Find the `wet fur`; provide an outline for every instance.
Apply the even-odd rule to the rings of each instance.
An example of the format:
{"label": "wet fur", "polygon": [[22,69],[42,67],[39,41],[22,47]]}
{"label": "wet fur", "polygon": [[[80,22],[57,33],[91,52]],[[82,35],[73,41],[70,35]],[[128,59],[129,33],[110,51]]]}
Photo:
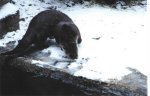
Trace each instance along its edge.
{"label": "wet fur", "polygon": [[[35,16],[31,21],[25,35],[23,37],[19,43],[16,47],[16,48],[11,51],[4,53],[0,54],[3,55],[7,55],[10,57],[14,58],[19,56],[23,56],[25,54],[31,49],[34,47],[36,50],[36,48],[40,49],[48,47],[48,45],[46,42],[48,37],[49,38],[55,38],[56,42],[63,47],[66,53],[70,55],[68,56],[73,59],[77,58],[78,57],[77,48],[73,48],[76,47],[77,47],[77,42],[78,44],[82,41],[79,30],[77,27],[69,17],[65,14],[59,11],[55,10],[47,10],[45,11],[44,11]],[[35,46],[32,46],[33,45]]]}

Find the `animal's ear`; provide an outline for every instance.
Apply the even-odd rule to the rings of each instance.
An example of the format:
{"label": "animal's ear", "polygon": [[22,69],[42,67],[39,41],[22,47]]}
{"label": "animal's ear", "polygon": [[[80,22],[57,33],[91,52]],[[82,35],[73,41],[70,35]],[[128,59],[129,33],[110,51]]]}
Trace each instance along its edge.
{"label": "animal's ear", "polygon": [[62,30],[67,31],[65,30],[69,30],[69,25],[67,24],[63,24],[62,26]]}

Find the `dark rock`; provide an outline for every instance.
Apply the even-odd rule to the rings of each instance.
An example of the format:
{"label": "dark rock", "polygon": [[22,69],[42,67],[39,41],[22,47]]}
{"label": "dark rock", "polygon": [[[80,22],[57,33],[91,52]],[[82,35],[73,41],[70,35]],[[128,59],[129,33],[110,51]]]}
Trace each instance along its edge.
{"label": "dark rock", "polygon": [[45,0],[44,0],[40,0],[38,1],[45,2]]}
{"label": "dark rock", "polygon": [[[122,9],[126,9],[126,7],[129,7],[137,5],[146,6],[147,4],[146,2],[146,4],[142,2],[147,0],[59,0],[60,2],[64,4],[68,7],[71,7],[77,4],[84,4],[85,2],[89,2],[89,6],[91,4],[96,4],[94,3],[99,4],[103,6],[105,6],[103,5],[109,6],[113,8],[117,8],[118,3],[120,5],[121,4]],[[45,0],[44,0],[40,0],[38,1],[45,2]],[[123,2],[123,6],[122,4]]]}
{"label": "dark rock", "polygon": [[102,4],[111,5],[115,4],[117,0],[95,0],[95,2]]}
{"label": "dark rock", "polygon": [[8,32],[15,31],[18,29],[19,29],[19,24],[20,18],[19,11],[16,12],[18,13],[10,15],[0,20],[0,38],[4,37],[2,36],[4,35]]}
{"label": "dark rock", "polygon": [[73,6],[77,4],[84,4],[85,1],[88,1],[89,2],[94,0],[59,0],[60,2],[66,4],[67,7],[69,7]]}
{"label": "dark rock", "polygon": [[27,5],[30,6],[32,6],[32,4]]}
{"label": "dark rock", "polygon": [[0,8],[7,3],[11,1],[9,0],[0,0]]}
{"label": "dark rock", "polygon": [[20,69],[6,65],[3,65],[0,71],[2,79],[1,77],[0,81],[1,79],[1,89],[0,96],[86,96],[83,92],[76,87],[71,85],[62,83],[60,80],[57,80],[49,78],[46,77],[41,74],[41,75],[34,74],[30,72],[27,72],[23,71]]}
{"label": "dark rock", "polygon": [[[142,6],[146,6],[147,5],[141,2],[145,1],[147,0],[94,0],[96,4],[97,3],[101,5],[107,5],[111,7],[116,8],[117,5],[120,4],[121,4],[123,9],[125,9],[125,5],[127,7],[129,7],[141,4]],[[122,5],[122,3],[123,3],[123,4]]]}
{"label": "dark rock", "polygon": [[[86,94],[85,96],[125,96],[147,96],[147,77],[138,71],[134,69],[130,69],[132,73],[123,77],[123,79],[119,81],[113,81],[109,83],[89,79],[81,77],[77,77],[70,74],[66,71],[65,70],[61,70],[51,66],[51,67],[46,68],[37,66],[36,64],[32,64],[31,61],[32,61],[31,57],[20,57],[12,60],[8,60],[6,64],[1,64],[3,65],[7,65],[6,69],[11,68],[15,69],[16,70],[21,70],[16,73],[25,72],[29,74],[34,74],[34,76],[36,76],[40,78],[44,78],[42,82],[48,82],[45,84],[49,84],[50,81],[51,83],[50,79],[56,80],[57,83],[58,81],[68,85],[73,86],[79,90],[82,91],[81,94]],[[25,86],[30,86],[30,83],[28,83],[29,82],[33,82],[29,80],[29,81],[25,83],[23,82],[22,81],[21,86],[23,83]],[[0,57],[0,61],[5,59],[5,57],[1,56]],[[39,87],[40,90],[42,87],[38,86],[37,82],[35,85]],[[43,85],[45,86],[44,88],[48,88],[49,85]],[[49,91],[46,89],[44,93],[46,93]],[[1,50],[5,51],[3,50],[5,49],[1,48],[0,52],[2,52]],[[13,72],[8,72],[8,74],[11,74]],[[74,95],[69,94],[69,95],[74,96],[76,96]],[[22,76],[23,75],[21,73],[20,76]],[[33,76],[29,77],[32,78],[33,78]],[[9,87],[5,88],[8,89]],[[77,95],[77,96],[81,96],[79,95]],[[20,77],[22,78],[24,77]],[[37,88],[36,86],[35,88]],[[10,88],[9,90],[11,90]],[[40,92],[39,90],[38,92]],[[40,83],[39,84],[40,86]]]}
{"label": "dark rock", "polygon": [[25,21],[25,18],[20,18],[20,21]]}

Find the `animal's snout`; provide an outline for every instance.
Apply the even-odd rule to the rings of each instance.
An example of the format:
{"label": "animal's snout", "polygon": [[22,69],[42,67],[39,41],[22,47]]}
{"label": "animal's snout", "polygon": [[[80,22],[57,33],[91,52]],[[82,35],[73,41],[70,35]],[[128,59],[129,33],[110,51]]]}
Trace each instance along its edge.
{"label": "animal's snout", "polygon": [[63,43],[62,45],[61,43],[61,48],[65,50],[65,52],[68,56],[69,58],[73,59],[77,59],[78,57],[78,49],[76,43]]}
{"label": "animal's snout", "polygon": [[72,59],[77,59],[78,57],[78,55],[76,54],[71,54],[68,56]]}

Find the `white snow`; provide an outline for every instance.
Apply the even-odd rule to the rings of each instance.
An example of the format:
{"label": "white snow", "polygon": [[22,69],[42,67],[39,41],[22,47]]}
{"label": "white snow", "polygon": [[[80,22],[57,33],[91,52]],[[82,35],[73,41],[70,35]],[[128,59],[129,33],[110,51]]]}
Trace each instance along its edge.
{"label": "white snow", "polygon": [[[8,3],[4,5],[0,10],[0,19],[2,19],[6,17],[7,16],[14,14],[18,11],[18,8],[12,4],[10,3]],[[9,9],[9,10],[8,11],[8,9]]]}
{"label": "white snow", "polygon": [[[79,27],[83,41],[79,46],[79,56],[76,62],[68,63],[64,62],[60,62],[55,65],[51,65],[58,59],[59,61],[60,59],[64,60],[63,56],[65,56],[65,54],[60,48],[56,46],[52,46],[48,48],[43,50],[42,52],[52,52],[46,59],[50,59],[43,61],[39,61],[33,60],[33,64],[39,63],[38,66],[44,67],[41,65],[49,65],[60,69],[64,69],[71,74],[78,76],[82,76],[90,79],[97,80],[108,81],[112,79],[121,79],[121,77],[130,73],[131,73],[127,68],[133,68],[138,70],[144,74],[148,76],[148,53],[147,55],[148,49],[148,34],[146,30],[146,18],[145,20],[146,12],[146,8],[138,7],[129,8],[125,10],[119,9],[114,9],[107,7],[103,7],[96,5],[94,5],[87,7],[83,5],[78,5],[68,8],[56,1],[52,1],[48,0],[46,2],[58,7],[58,9],[70,16],[78,27]],[[19,40],[24,34],[27,28],[29,23],[33,16],[51,6],[48,4],[42,3],[38,0],[14,0],[17,1],[16,6],[18,6],[21,14],[21,18],[25,18],[25,22],[20,22],[20,29],[16,32],[12,32],[6,35],[4,39],[1,40],[0,46],[5,46],[6,43],[13,40]],[[30,3],[33,6],[29,6]],[[100,38],[97,40],[94,38]],[[52,62],[48,61],[52,60]]]}
{"label": "white snow", "polygon": [[[150,17],[149,19],[150,15],[150,0],[147,1],[148,4],[146,5],[148,5],[147,10],[146,14],[147,12],[146,19],[146,27],[147,31],[148,31],[150,27],[147,25],[150,25]],[[147,32],[147,36],[148,40],[147,38],[148,48],[148,53],[147,51],[148,57],[150,57],[150,49],[149,51],[150,47],[150,43],[149,45],[150,37],[150,32]],[[147,80],[148,88],[148,96],[150,96],[150,72],[148,75],[148,82]],[[148,59],[148,64],[150,64],[150,59]]]}

